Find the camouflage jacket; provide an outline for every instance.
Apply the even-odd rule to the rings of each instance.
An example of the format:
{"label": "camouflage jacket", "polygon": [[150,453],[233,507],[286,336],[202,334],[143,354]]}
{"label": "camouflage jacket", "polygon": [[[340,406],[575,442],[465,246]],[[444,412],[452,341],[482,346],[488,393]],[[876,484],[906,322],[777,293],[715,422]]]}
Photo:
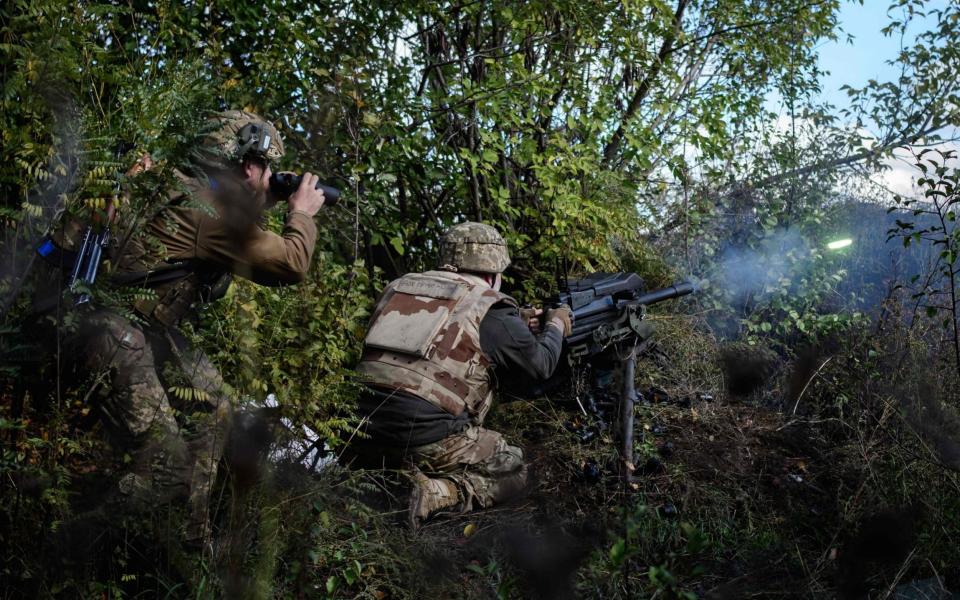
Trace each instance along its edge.
{"label": "camouflage jacket", "polygon": [[444,271],[429,271],[407,275],[388,284],[375,309],[365,341],[364,353],[357,370],[368,385],[389,390],[402,390],[424,399],[452,415],[460,415],[466,410],[475,422],[482,422],[492,401],[492,385],[489,359],[480,348],[479,331],[481,321],[491,307],[498,303],[517,304],[512,298],[492,289],[479,278],[471,275]]}

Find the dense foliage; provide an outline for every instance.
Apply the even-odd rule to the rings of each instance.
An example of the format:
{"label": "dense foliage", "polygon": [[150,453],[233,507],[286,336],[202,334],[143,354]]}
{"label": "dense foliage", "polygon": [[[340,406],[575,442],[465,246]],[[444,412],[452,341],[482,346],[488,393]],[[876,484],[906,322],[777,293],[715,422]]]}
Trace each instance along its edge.
{"label": "dense foliage", "polygon": [[[80,511],[77,500],[105,460],[86,386],[61,386],[58,353],[38,344],[46,325],[32,321],[30,302],[54,276],[35,260],[35,244],[67,214],[95,221],[118,189],[124,189],[114,233],[121,240],[155,212],[179,169],[190,165],[210,111],[244,106],[276,121],[287,143],[283,166],[316,172],[345,191],[345,201],[318,218],[321,237],[309,278],[299,286],[269,290],[238,280],[225,299],[203,310],[190,332],[220,367],[242,407],[273,392],[297,427],[308,425],[326,437],[353,428],[351,370],[375,292],[391,276],[433,264],[438,235],[446,226],[469,218],[496,224],[506,235],[513,259],[506,284],[520,300],[536,300],[551,291],[561,262],[575,271],[634,269],[656,286],[682,275],[700,278],[703,289],[688,327],[673,336],[698,348],[666,346],[688,369],[674,378],[645,373],[654,383],[724,395],[718,338],[765,350],[771,383],[751,399],[773,408],[852,424],[812,436],[854,463],[856,442],[891,451],[883,464],[851,467],[876,484],[876,495],[836,485],[837,502],[847,502],[826,526],[843,530],[863,515],[863,495],[893,504],[912,500],[890,490],[935,484],[937,517],[957,517],[942,491],[957,478],[929,466],[934,460],[951,467],[949,438],[918,426],[920,414],[941,414],[957,396],[955,379],[936,373],[946,347],[960,366],[956,305],[956,170],[939,161],[923,182],[927,201],[911,203],[890,230],[907,244],[935,237],[939,260],[923,273],[885,273],[866,282],[876,256],[829,252],[824,244],[851,230],[850,205],[892,198],[868,178],[895,147],[933,143],[960,123],[960,6],[923,0],[897,0],[890,5],[887,35],[904,37],[922,14],[927,28],[901,47],[899,78],[849,90],[848,107],[818,104],[817,44],[844,36],[836,21],[841,0],[687,0],[476,2],[271,0],[262,2],[12,0],[0,8],[0,137],[0,375],[3,495],[3,579],[42,593],[113,594],[148,589],[146,559],[118,541],[108,567],[59,582],[29,548],[36,538],[55,546],[59,527]],[[414,555],[376,537],[394,530],[377,515],[330,487],[269,486],[236,493],[225,520],[232,528],[229,573],[255,573],[240,580],[205,572],[197,596],[249,582],[252,596],[384,597],[422,589],[405,579]],[[697,524],[666,522],[641,502],[620,506],[610,528],[624,528],[589,559],[577,588],[586,595],[630,595],[630,564],[643,568],[648,590],[684,598],[697,575],[684,558],[694,556],[723,560],[726,545],[746,546],[752,528],[716,507],[737,494],[721,485]],[[501,597],[517,586],[492,556],[472,572]],[[143,152],[152,155],[157,168],[133,179],[122,174]],[[816,361],[802,388],[791,391],[791,366]],[[897,391],[878,391],[867,376],[844,378],[836,366],[872,374]],[[128,306],[126,294],[99,286],[96,301]],[[943,533],[925,529],[923,556],[934,556]],[[886,238],[889,223],[870,217],[858,225]],[[153,589],[183,594],[161,568]],[[920,451],[925,468],[910,480],[904,466]],[[928,402],[885,408],[927,388]],[[880,314],[874,295],[907,300]],[[808,550],[829,541],[798,526]],[[369,493],[369,484],[344,475],[343,487]],[[781,548],[773,519],[761,531]],[[934,437],[933,453],[908,432]],[[779,98],[786,116],[770,112],[771,98]],[[863,435],[866,421],[887,433]],[[938,217],[933,226],[921,222],[923,212]],[[74,326],[68,310],[58,326]]]}

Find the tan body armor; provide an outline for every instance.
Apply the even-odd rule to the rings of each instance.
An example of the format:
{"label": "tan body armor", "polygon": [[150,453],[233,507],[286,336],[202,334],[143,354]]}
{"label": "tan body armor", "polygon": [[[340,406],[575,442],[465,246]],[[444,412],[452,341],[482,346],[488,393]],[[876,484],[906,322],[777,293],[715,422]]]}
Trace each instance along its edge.
{"label": "tan body armor", "polygon": [[366,383],[391,390],[402,390],[424,399],[453,415],[458,415],[467,410],[475,422],[481,422],[489,408],[492,396],[489,360],[481,350],[479,330],[481,321],[491,307],[498,302],[516,303],[512,298],[492,289],[476,276],[443,271],[407,274],[388,285],[376,307],[365,341],[364,355],[357,369]]}

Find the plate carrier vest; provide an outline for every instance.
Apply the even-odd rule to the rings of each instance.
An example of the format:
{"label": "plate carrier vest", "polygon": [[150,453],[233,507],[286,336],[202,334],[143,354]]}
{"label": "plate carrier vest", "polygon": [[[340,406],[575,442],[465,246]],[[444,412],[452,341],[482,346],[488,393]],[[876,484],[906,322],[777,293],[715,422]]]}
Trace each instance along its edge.
{"label": "plate carrier vest", "polygon": [[366,384],[390,390],[402,390],[417,396],[456,416],[467,410],[475,422],[481,423],[492,401],[490,362],[480,348],[480,322],[494,304],[505,302],[517,306],[513,299],[467,276],[445,271],[429,271],[406,275],[390,283],[385,290],[375,309],[365,341],[364,353],[357,370]]}

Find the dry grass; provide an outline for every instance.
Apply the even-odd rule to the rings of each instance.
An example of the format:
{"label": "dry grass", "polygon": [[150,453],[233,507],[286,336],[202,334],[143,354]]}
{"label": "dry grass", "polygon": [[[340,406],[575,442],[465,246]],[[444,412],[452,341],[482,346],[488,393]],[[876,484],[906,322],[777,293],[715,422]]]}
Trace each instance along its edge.
{"label": "dry grass", "polygon": [[648,318],[656,327],[653,351],[646,354],[638,361],[638,386],[642,389],[651,385],[659,386],[672,395],[679,397],[690,397],[700,393],[708,393],[721,400],[724,388],[724,379],[719,360],[719,343],[711,330],[696,316],[680,315],[652,314]]}

